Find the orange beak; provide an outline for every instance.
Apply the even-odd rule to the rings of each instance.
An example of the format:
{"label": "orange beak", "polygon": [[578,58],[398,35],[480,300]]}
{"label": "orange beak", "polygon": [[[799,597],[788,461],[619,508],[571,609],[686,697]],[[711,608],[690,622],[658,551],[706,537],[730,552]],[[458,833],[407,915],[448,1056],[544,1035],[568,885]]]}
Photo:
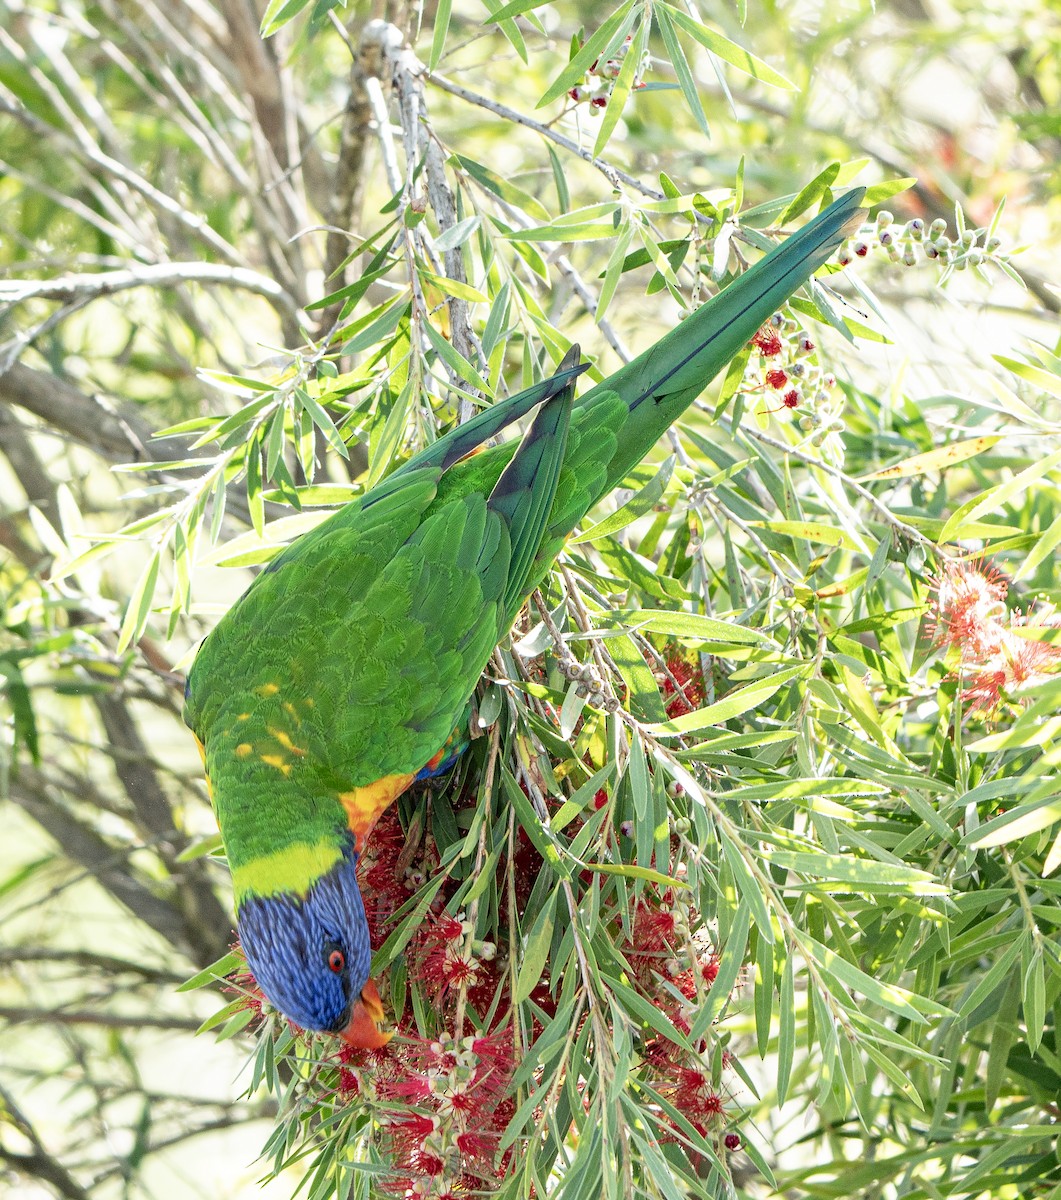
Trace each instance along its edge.
{"label": "orange beak", "polygon": [[379,1049],[386,1045],[394,1035],[381,1032],[379,1026],[384,1018],[384,1010],[375,983],[369,979],[362,990],[361,997],[352,1007],[350,1021],[339,1035],[352,1047],[360,1049]]}

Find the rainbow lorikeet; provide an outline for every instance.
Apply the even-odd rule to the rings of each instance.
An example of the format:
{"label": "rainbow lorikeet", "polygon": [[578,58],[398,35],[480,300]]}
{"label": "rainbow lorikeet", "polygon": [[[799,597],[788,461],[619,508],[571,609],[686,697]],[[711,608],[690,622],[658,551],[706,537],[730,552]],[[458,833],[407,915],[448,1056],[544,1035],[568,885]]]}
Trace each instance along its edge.
{"label": "rainbow lorikeet", "polygon": [[[381,1046],[382,1005],[371,980],[368,930],[356,876],[358,856],[377,817],[410,784],[443,768],[485,663],[571,532],[593,504],[619,484],[710,380],[832,253],[857,221],[862,189],[846,194],[628,365],[575,401],[577,347],[554,377],[496,404],[447,434],[283,551],[257,578],[202,644],[188,678],[184,718],[199,740],[234,884],[239,934],[251,969],[264,994],[282,1013],[304,1028],[339,1033],[355,1046]],[[536,407],[538,411],[523,438],[472,452]]]}

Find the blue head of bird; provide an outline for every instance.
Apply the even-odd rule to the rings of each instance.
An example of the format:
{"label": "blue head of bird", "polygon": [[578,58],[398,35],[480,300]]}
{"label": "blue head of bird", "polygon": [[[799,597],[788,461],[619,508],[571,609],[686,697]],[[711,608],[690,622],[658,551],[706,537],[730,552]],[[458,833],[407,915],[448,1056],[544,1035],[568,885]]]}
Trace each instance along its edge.
{"label": "blue head of bird", "polygon": [[384,1013],[375,985],[369,978],[371,954],[368,925],[356,877],[356,856],[350,852],[316,880],[304,894],[285,893],[245,897],[238,909],[238,933],[251,972],[268,1001],[293,1022],[309,1030],[335,1033],[357,1048],[380,1048],[390,1039],[378,1029]]}

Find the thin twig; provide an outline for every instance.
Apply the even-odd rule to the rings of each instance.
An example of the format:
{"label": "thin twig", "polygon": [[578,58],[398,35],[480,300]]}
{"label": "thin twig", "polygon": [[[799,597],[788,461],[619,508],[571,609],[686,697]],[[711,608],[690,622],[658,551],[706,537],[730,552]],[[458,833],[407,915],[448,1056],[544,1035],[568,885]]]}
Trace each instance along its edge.
{"label": "thin twig", "polygon": [[653,200],[665,199],[664,193],[646,185],[635,177],[594,155],[570,138],[528,116],[459,85],[437,73],[427,72],[425,77],[431,83],[446,92],[513,122],[533,130],[574,154],[600,171],[614,188],[618,189],[620,184],[625,184]]}
{"label": "thin twig", "polygon": [[252,292],[281,303],[293,314],[299,313],[297,304],[287,291],[273,279],[248,268],[205,262],[171,262],[144,264],[118,270],[72,274],[44,280],[11,280],[0,283],[0,303],[14,304],[36,299],[68,301],[108,296],[137,287],[164,288],[188,283],[221,284]]}

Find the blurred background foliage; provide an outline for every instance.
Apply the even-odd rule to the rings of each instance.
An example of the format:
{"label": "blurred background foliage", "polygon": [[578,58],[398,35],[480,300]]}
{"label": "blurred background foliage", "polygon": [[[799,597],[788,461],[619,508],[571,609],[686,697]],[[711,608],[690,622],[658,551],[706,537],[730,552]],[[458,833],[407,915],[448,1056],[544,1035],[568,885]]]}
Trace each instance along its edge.
{"label": "blurred background foliage", "polygon": [[[291,1194],[304,1173],[313,1196],[440,1187],[413,1116],[373,1087],[374,1069],[296,1040],[244,1001],[176,985],[232,966],[230,900],[197,758],[179,718],[182,672],[196,644],[271,552],[480,401],[543,374],[576,339],[607,374],[837,185],[903,180],[838,270],[721,384],[620,496],[625,512],[576,545],[500,659],[481,704],[492,728],[446,792],[410,796],[378,853],[404,854],[398,897],[433,922],[434,942],[382,911],[390,1003],[429,1044],[455,1015],[482,1033],[518,997],[509,1052],[525,1064],[483,1125],[520,1110],[515,1164],[479,1147],[479,1185],[517,1195],[1061,1196],[1058,1021],[1057,547],[1061,540],[1058,296],[1059,23],[1056,3],[608,3],[270,4],[244,0],[0,2],[0,787],[0,1177],[12,1197],[230,1196]],[[446,976],[445,938],[496,948],[487,1016]],[[522,870],[518,927],[502,897]]]}

